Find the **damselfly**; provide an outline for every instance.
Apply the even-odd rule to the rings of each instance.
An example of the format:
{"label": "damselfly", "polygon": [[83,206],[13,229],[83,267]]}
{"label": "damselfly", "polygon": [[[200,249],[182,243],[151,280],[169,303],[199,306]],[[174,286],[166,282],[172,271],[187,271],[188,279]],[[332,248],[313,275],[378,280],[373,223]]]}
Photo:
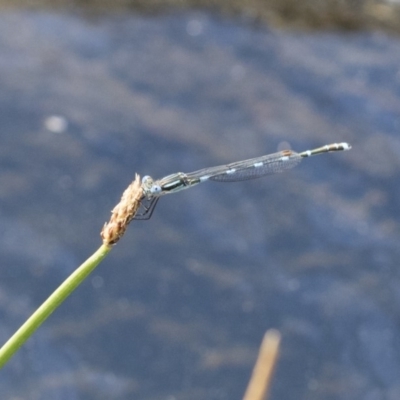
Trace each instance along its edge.
{"label": "damselfly", "polygon": [[282,172],[299,164],[302,159],[316,155],[330,152],[351,150],[351,146],[347,143],[337,143],[323,146],[315,149],[304,151],[300,153],[290,150],[284,150],[279,152],[250,159],[219,166],[202,169],[191,173],[184,173],[180,172],[172,174],[158,180],[154,180],[149,176],[143,176],[142,183],[143,197],[141,201],[141,208],[134,218],[144,220],[150,218],[160,197],[170,193],[175,193],[184,189],[190,188],[198,184],[209,180],[219,182],[233,182],[258,178],[263,176]]}

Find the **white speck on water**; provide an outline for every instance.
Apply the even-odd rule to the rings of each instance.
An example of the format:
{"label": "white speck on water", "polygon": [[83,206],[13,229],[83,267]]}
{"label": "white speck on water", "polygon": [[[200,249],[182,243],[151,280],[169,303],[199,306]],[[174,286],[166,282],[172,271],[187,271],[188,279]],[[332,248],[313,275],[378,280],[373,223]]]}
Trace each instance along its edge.
{"label": "white speck on water", "polygon": [[47,117],[44,122],[44,125],[47,130],[53,133],[63,133],[67,130],[68,124],[67,119],[61,116],[54,115]]}

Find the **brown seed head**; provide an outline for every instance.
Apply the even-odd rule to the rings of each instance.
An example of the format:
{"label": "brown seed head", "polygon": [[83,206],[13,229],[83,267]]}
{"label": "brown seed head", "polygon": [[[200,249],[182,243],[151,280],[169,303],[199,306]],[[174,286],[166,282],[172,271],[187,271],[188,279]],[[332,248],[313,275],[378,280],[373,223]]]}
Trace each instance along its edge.
{"label": "brown seed head", "polygon": [[140,177],[136,173],[135,179],[124,192],[120,202],[116,205],[112,211],[112,215],[109,222],[105,224],[101,232],[101,236],[105,245],[112,245],[116,244],[126,231],[128,225],[134,217],[140,205],[143,194]]}

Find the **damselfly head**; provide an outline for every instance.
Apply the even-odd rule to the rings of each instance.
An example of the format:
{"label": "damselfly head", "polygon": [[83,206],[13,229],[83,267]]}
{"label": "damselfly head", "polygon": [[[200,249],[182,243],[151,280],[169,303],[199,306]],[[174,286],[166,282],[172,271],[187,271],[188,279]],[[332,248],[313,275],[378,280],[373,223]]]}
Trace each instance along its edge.
{"label": "damselfly head", "polygon": [[161,191],[161,187],[160,186],[155,184],[153,178],[147,175],[142,178],[142,184],[141,184],[143,192],[146,197],[152,196],[152,195],[160,192]]}

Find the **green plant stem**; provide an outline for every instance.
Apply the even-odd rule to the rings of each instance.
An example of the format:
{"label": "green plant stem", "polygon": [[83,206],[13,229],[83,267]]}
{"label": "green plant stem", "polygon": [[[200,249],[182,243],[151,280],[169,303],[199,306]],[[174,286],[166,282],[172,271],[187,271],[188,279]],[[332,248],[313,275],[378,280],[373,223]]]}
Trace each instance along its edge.
{"label": "green plant stem", "polygon": [[112,247],[103,244],[98,250],[79,267],[52,293],[49,297],[14,334],[3,346],[0,350],[0,368],[2,368],[13,355],[62,302],[71,294],[108,254]]}

